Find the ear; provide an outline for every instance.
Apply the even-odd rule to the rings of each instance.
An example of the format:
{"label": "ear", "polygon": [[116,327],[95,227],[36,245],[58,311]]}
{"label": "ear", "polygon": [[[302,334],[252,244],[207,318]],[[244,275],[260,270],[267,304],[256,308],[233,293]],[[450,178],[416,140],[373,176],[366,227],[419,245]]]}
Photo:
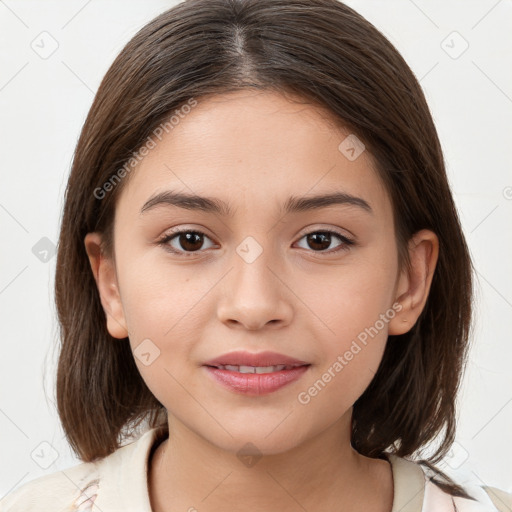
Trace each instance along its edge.
{"label": "ear", "polygon": [[406,333],[413,327],[421,313],[427,300],[439,253],[439,242],[435,233],[427,229],[416,232],[409,242],[408,247],[411,265],[410,271],[404,268],[397,280],[395,302],[400,303],[402,307],[389,323],[388,335],[397,335]]}
{"label": "ear", "polygon": [[102,249],[102,239],[100,233],[92,232],[85,236],[84,242],[98,290],[103,308],[105,312],[107,321],[107,329],[112,337],[120,339],[124,339],[128,336],[128,332],[118,286],[114,262],[103,254]]}

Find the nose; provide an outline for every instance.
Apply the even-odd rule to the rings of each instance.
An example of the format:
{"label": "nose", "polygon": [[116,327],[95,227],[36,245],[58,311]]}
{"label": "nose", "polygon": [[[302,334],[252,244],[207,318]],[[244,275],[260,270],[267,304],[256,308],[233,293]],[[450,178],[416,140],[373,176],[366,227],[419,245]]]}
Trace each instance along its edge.
{"label": "nose", "polygon": [[223,281],[217,311],[219,320],[230,327],[239,327],[249,330],[259,330],[266,326],[274,328],[280,328],[289,324],[293,315],[293,308],[289,298],[294,295],[279,275],[279,271],[273,268],[264,251],[256,260],[249,263],[237,255],[233,259],[233,267]]}

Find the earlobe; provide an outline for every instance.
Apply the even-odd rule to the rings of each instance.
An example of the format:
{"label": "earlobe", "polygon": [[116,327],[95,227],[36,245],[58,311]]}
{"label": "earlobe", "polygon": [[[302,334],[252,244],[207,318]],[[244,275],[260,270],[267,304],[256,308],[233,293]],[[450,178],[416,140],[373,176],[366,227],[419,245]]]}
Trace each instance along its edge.
{"label": "earlobe", "polygon": [[438,258],[439,246],[438,238],[435,233],[429,230],[421,230],[412,237],[408,247],[411,266],[410,270],[405,268],[400,275],[396,286],[397,294],[395,301],[401,304],[402,308],[389,323],[389,335],[405,334],[413,327],[421,313],[428,298],[433,277]]}
{"label": "earlobe", "polygon": [[106,316],[107,325],[107,329],[112,337],[120,339],[124,339],[128,336],[128,332],[117,281],[114,262],[103,254],[101,245],[102,241],[100,233],[93,232],[87,234],[84,239],[84,243],[91,267],[92,272],[95,279],[102,306]]}

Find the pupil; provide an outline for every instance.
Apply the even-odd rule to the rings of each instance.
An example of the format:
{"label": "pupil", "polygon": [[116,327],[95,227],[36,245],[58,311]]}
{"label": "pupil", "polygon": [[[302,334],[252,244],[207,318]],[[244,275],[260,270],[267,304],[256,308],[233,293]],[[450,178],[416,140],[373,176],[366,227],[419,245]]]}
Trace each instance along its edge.
{"label": "pupil", "polygon": [[[198,250],[202,244],[201,235],[197,233],[193,232],[188,232],[180,235],[180,244],[182,248],[191,251]],[[194,238],[196,243],[199,242],[199,246],[194,246]],[[183,238],[185,240],[183,243]]]}
{"label": "pupil", "polygon": [[[331,237],[329,233],[315,233],[308,235],[308,242],[311,247],[311,241],[313,241],[313,245],[316,243],[321,245],[321,247],[317,247],[317,248],[324,249],[328,248],[330,244],[330,239]],[[318,239],[322,239],[321,241]],[[315,248],[314,246],[311,248]]]}

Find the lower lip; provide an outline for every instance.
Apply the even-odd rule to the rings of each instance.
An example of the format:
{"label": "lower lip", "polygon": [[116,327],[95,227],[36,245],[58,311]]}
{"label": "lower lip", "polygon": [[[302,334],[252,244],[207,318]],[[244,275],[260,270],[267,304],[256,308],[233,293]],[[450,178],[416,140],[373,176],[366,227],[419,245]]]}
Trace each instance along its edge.
{"label": "lower lip", "polygon": [[264,374],[246,373],[242,373],[235,371],[224,370],[212,367],[206,366],[205,367],[209,374],[218,382],[227,388],[237,393],[255,396],[265,395],[278,390],[290,383],[299,379],[308,369],[309,365],[305,366],[301,366],[288,370],[283,370]]}

